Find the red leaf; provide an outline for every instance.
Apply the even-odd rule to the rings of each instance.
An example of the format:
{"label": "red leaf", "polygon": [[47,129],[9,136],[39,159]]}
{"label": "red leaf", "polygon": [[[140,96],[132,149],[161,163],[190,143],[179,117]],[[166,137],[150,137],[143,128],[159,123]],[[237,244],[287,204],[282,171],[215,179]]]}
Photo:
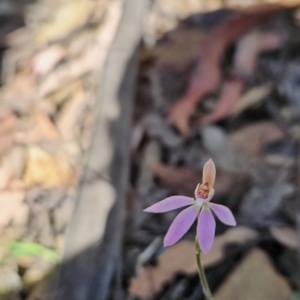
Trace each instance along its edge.
{"label": "red leaf", "polygon": [[243,34],[253,27],[267,22],[276,16],[283,8],[279,6],[262,6],[262,7],[252,10],[245,11],[234,17],[229,19],[213,32],[210,33],[205,37],[200,46],[199,61],[198,65],[191,79],[186,92],[183,96],[171,109],[169,117],[169,121],[173,124],[183,133],[188,133],[188,121],[194,110],[197,103],[206,95],[214,90],[220,81],[220,62],[227,46],[235,41]]}

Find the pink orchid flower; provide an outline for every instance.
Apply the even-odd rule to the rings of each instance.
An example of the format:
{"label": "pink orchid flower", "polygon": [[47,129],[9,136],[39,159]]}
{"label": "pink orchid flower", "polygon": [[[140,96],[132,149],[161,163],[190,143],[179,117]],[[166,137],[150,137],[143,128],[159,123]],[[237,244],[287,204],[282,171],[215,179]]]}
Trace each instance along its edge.
{"label": "pink orchid flower", "polygon": [[182,207],[189,206],[177,215],[164,238],[164,246],[170,246],[177,242],[189,229],[198,217],[197,234],[199,244],[204,254],[208,253],[211,249],[213,244],[215,233],[215,227],[216,225],[213,213],[218,217],[220,221],[229,226],[235,226],[236,222],[232,213],[226,206],[209,202],[214,194],[214,185],[216,174],[216,170],[214,162],[211,159],[204,165],[203,172],[202,184],[198,184],[195,190],[195,198],[192,198],[184,196],[171,196],[145,209],[144,212],[157,213],[162,213],[177,209]]}

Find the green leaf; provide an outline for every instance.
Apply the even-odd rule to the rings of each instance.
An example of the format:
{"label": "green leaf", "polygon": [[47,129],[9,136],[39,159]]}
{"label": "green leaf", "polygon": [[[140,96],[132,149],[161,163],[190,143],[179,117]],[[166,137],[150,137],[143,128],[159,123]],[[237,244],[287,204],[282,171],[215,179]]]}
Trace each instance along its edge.
{"label": "green leaf", "polygon": [[3,259],[7,260],[24,256],[36,256],[41,257],[50,261],[55,264],[59,262],[60,261],[60,257],[58,253],[51,249],[45,247],[39,244],[33,242],[19,241],[15,241],[7,243],[7,247],[8,249],[6,257]]}

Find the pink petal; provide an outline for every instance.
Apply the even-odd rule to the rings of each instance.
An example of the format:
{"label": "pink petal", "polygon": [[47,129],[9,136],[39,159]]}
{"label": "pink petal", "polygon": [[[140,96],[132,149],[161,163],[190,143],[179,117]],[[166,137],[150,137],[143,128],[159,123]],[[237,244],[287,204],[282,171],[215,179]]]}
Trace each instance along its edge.
{"label": "pink petal", "polygon": [[202,251],[206,254],[211,250],[213,244],[215,232],[215,226],[216,226],[214,218],[212,213],[209,207],[205,206],[203,206],[199,216],[198,218],[197,233],[199,243]]}
{"label": "pink petal", "polygon": [[189,197],[181,196],[171,196],[157,203],[143,210],[146,212],[155,213],[161,213],[177,209],[186,206],[194,204],[194,199]]}
{"label": "pink petal", "polygon": [[209,205],[212,210],[216,215],[219,219],[219,220],[225,224],[230,226],[234,226],[236,225],[236,221],[230,209],[223,205],[212,203],[209,204]]}
{"label": "pink petal", "polygon": [[172,223],[164,239],[164,246],[170,246],[177,242],[189,229],[195,221],[199,211],[199,209],[194,205],[185,209],[177,215],[173,222]]}

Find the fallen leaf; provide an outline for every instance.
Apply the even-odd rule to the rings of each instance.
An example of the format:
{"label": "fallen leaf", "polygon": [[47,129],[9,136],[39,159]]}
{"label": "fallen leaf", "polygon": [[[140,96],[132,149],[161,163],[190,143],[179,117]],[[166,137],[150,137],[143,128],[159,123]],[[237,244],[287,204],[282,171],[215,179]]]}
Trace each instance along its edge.
{"label": "fallen leaf", "polygon": [[34,73],[33,72],[31,62],[27,59],[23,64],[17,71],[15,75],[12,79],[8,84],[10,88],[11,89],[23,98],[32,98],[36,91],[36,78]]}
{"label": "fallen leaf", "polygon": [[69,100],[70,98],[75,92],[77,90],[81,87],[81,83],[80,80],[76,80],[62,86],[57,90],[49,95],[50,96],[46,98],[48,102],[49,102],[56,105],[57,106],[62,106],[65,102]]}
{"label": "fallen leaf", "polygon": [[27,227],[30,216],[30,208],[28,204],[23,202],[20,206],[15,212],[13,217],[11,221],[12,227],[21,227],[26,228],[26,225]]}
{"label": "fallen leaf", "polygon": [[184,95],[172,108],[169,115],[169,121],[173,124],[183,133],[188,133],[188,122],[191,115],[194,111],[196,106],[203,98],[205,96],[216,88],[220,80],[220,63],[226,48],[228,45],[236,40],[243,34],[255,26],[265,23],[275,17],[282,9],[280,6],[263,6],[256,9],[248,11],[243,11],[231,18],[227,20],[215,30],[207,35],[200,44],[199,62],[194,73],[191,78],[190,82]]}
{"label": "fallen leaf", "polygon": [[250,107],[252,107],[262,102],[266,96],[270,93],[271,89],[271,85],[269,84],[265,84],[257,87],[254,87],[248,91],[243,95],[242,95],[240,99],[233,108],[230,114],[233,115],[237,115],[244,111]]}
{"label": "fallen leaf", "polygon": [[15,47],[19,47],[26,43],[27,43],[31,42],[32,34],[30,28],[28,28],[24,26],[24,27],[19,28],[7,34],[5,40],[6,38],[6,43],[8,47],[12,48]]}
{"label": "fallen leaf", "polygon": [[[197,266],[195,256],[195,247],[193,242],[187,241],[181,241],[168,249],[159,256],[158,261],[158,265],[154,267],[148,266],[140,270],[136,277],[132,279],[129,289],[129,293],[133,296],[143,299],[147,299],[154,296],[154,294],[161,290],[166,283],[171,281],[178,273],[183,274],[193,274],[197,273]],[[225,234],[216,237],[212,250],[206,255],[201,255],[203,267],[206,268],[216,264],[224,258],[224,254],[223,249],[225,245],[231,243],[244,244],[257,238],[257,233],[251,229],[244,227],[237,227],[228,230]]]}
{"label": "fallen leaf", "polygon": [[251,9],[252,8],[258,6],[256,5],[261,5],[265,4],[270,5],[279,5],[283,7],[296,7],[300,4],[299,0],[255,0],[242,2],[238,0],[230,0],[230,5],[232,5],[234,7],[243,7]]}
{"label": "fallen leaf", "polygon": [[31,60],[27,57],[28,58],[22,60],[22,64],[20,61],[10,75],[7,74],[8,78],[6,84],[1,87],[0,92],[1,98],[1,102],[5,104],[5,108],[6,107],[15,113],[20,114],[28,113],[32,106],[34,99],[36,99],[36,77],[32,70]]}
{"label": "fallen leaf", "polygon": [[[108,52],[110,46],[114,38],[121,16],[121,10],[120,3],[116,2],[112,2],[107,12],[105,19],[98,29],[94,39],[94,43],[90,45],[79,57],[64,64],[52,73],[43,81],[39,87],[39,95],[44,96],[53,92],[60,88],[64,85],[77,79],[84,74],[94,71],[98,71],[101,70]],[[77,7],[77,1],[75,5]]]}
{"label": "fallen leaf", "polygon": [[266,253],[259,249],[253,249],[238,265],[234,271],[229,276],[215,294],[214,298],[217,300],[231,299],[240,300],[266,299],[279,300],[288,299],[291,295],[292,291],[285,278],[275,270],[269,258]]}
{"label": "fallen leaf", "polygon": [[6,134],[4,135],[0,135],[0,154],[2,155],[7,153],[13,148],[14,144],[14,139],[13,134]]}
{"label": "fallen leaf", "polygon": [[[12,132],[16,129],[17,121],[15,114],[8,110],[1,113],[0,120],[0,135],[6,134]],[[2,111],[2,108],[1,109]]]}
{"label": "fallen leaf", "polygon": [[282,44],[283,41],[280,35],[275,32],[259,31],[254,31],[243,36],[237,43],[237,48],[235,52],[234,61],[234,67],[237,72],[242,76],[249,76],[253,75],[256,65],[258,55],[264,52],[278,49]]}
{"label": "fallen leaf", "polygon": [[28,149],[28,155],[25,172],[23,178],[23,180],[26,186],[29,187],[40,185],[46,188],[63,187],[69,186],[74,184],[75,176],[74,171],[69,164],[66,159],[63,155],[55,154],[51,154],[35,146],[33,146]]}
{"label": "fallen leaf", "polygon": [[46,276],[50,274],[50,272],[54,269],[55,265],[52,263],[48,261],[41,258],[37,259],[35,259],[31,266],[27,269],[22,277],[23,282],[27,285],[33,285],[38,283],[42,281]]}
{"label": "fallen leaf", "polygon": [[24,199],[25,194],[24,191],[20,190],[15,190],[17,191],[1,191],[0,194],[0,208],[1,206],[0,213],[0,235],[5,226],[7,226],[13,217],[15,213],[22,203]]}
{"label": "fallen leaf", "polygon": [[69,60],[77,57],[81,55],[85,50],[87,48],[93,43],[95,34],[95,30],[93,28],[89,29],[86,29],[77,33],[76,39],[72,39],[68,45],[67,50],[68,58]]}
{"label": "fallen leaf", "polygon": [[20,143],[26,143],[26,144],[43,141],[53,140],[57,140],[60,136],[60,135],[53,123],[50,119],[48,115],[42,110],[37,108],[34,108],[31,115],[33,122],[32,128],[27,132],[17,132],[16,135],[16,140]]}
{"label": "fallen leaf", "polygon": [[60,258],[56,251],[53,250],[44,246],[33,242],[23,241],[11,241],[6,243],[7,250],[6,259],[8,260],[13,259],[17,259],[18,264],[24,267],[28,268],[30,266],[22,262],[23,258],[26,257],[39,257],[44,259],[54,264],[58,263],[60,260]]}
{"label": "fallen leaf", "polygon": [[258,239],[258,233],[252,229],[247,227],[239,226],[234,228],[230,228],[223,234],[216,237],[212,249],[208,254],[201,257],[204,268],[206,268],[216,264],[221,261],[224,257],[224,252],[223,250],[226,245],[231,244],[237,244],[241,245],[249,243],[250,241],[254,241]]}
{"label": "fallen leaf", "polygon": [[22,173],[24,169],[26,156],[23,148],[16,147],[5,157],[4,158],[2,163],[0,167],[0,190],[6,189],[11,187],[11,185],[14,185],[12,181],[17,181],[21,179]]}
{"label": "fallen leaf", "polygon": [[140,122],[136,124],[135,124],[131,130],[130,137],[130,150],[133,152],[137,150],[140,145],[145,134],[145,130],[144,126],[145,125]]}
{"label": "fallen leaf", "polygon": [[81,118],[87,105],[87,96],[82,89],[83,88],[78,88],[78,89],[73,96],[63,108],[57,119],[57,126],[60,131],[62,135],[65,139],[70,139],[75,138],[76,130],[81,122]]}
{"label": "fallen leaf", "polygon": [[141,125],[143,128],[151,138],[154,138],[158,140],[164,145],[167,147],[173,148],[178,147],[181,143],[182,145],[183,141],[182,137],[175,133],[165,121],[162,117],[157,114],[152,113],[148,113],[143,119]]}
{"label": "fallen leaf", "polygon": [[60,40],[66,37],[71,33],[78,29],[86,23],[91,15],[95,7],[95,3],[92,1],[79,0],[75,2],[72,1],[62,2],[59,7],[55,10],[51,20],[38,28],[35,38],[37,43],[40,45],[43,45],[53,41]]}
{"label": "fallen leaf", "polygon": [[54,68],[56,64],[64,58],[66,54],[66,50],[60,45],[53,45],[38,53],[34,56],[32,60],[33,68],[34,72],[39,76],[44,76],[48,73]]}
{"label": "fallen leaf", "polygon": [[84,54],[77,58],[76,60],[68,62],[60,66],[55,70],[49,74],[44,81],[40,84],[39,89],[39,96],[43,97],[55,92],[60,89],[63,89],[66,85],[70,84],[84,74],[90,72],[96,68],[96,63],[93,67],[89,64],[87,64],[87,56],[85,52]]}
{"label": "fallen leaf", "polygon": [[294,229],[286,227],[279,227],[271,226],[270,229],[270,231],[272,235],[277,241],[283,245],[293,249],[298,249],[300,245],[299,237],[298,237],[297,233]]}
{"label": "fallen leaf", "polygon": [[[158,44],[154,49],[154,54],[157,60],[156,65],[161,66],[170,66],[174,67],[178,70],[182,70],[186,69],[186,66],[192,63],[199,51],[199,45],[201,42],[205,33],[198,28],[186,28],[178,27],[175,32],[169,33],[166,43]],[[189,47],[186,46],[189,45]]]}
{"label": "fallen leaf", "polygon": [[229,9],[252,9],[257,6],[265,4],[272,5],[277,4],[285,7],[289,7],[298,5],[300,1],[294,0],[253,0],[242,1],[238,0],[227,0],[225,7],[223,1],[219,0],[202,1],[188,0],[158,0],[153,3],[153,9],[149,10],[149,15],[145,21],[145,33],[147,38],[151,43],[153,38],[154,39],[158,40],[163,37],[165,33],[172,31],[178,24],[179,20],[183,20],[189,16],[201,13],[212,12],[218,12],[224,10],[224,8]]}
{"label": "fallen leaf", "polygon": [[19,290],[22,288],[22,282],[20,276],[17,271],[15,267],[16,266],[9,264],[11,265],[2,265],[0,271],[0,290],[2,295],[5,294],[12,294],[12,291]]}
{"label": "fallen leaf", "polygon": [[170,111],[168,120],[180,130],[184,134],[188,132],[188,122],[190,117],[195,110],[196,104],[206,95],[213,91],[216,87],[219,82],[220,78],[219,62],[219,58],[221,50],[223,51],[223,45],[219,45],[219,47],[215,47],[215,45],[211,45],[210,50],[206,49],[207,45],[203,43],[201,54],[202,57],[206,57],[202,61],[201,66],[200,64],[190,80],[189,85],[186,92],[182,98],[172,107]]}
{"label": "fallen leaf", "polygon": [[[258,122],[254,124],[248,125],[228,135],[228,140],[234,147],[236,149],[249,157],[257,157],[261,154],[263,146],[268,143],[278,140],[284,137],[283,131],[273,122],[264,121],[262,122]],[[251,141],[251,143],[248,142]]]}
{"label": "fallen leaf", "polygon": [[239,208],[241,217],[245,220],[253,224],[258,224],[262,226],[269,225],[270,223],[270,218],[280,211],[281,206],[287,198],[293,194],[294,188],[287,179],[288,178],[287,171],[283,170],[275,170],[270,167],[259,165],[256,168],[256,175],[253,171],[253,177],[256,177],[256,181],[252,188],[248,190],[245,196],[242,200]]}
{"label": "fallen leaf", "polygon": [[235,78],[227,79],[224,84],[221,94],[220,98],[219,98],[217,103],[213,110],[213,112],[203,118],[201,121],[204,124],[210,124],[214,122],[216,122],[225,118],[229,115],[233,108],[236,104],[240,100],[242,91],[244,84],[243,82],[240,78],[236,77]]}
{"label": "fallen leaf", "polygon": [[232,144],[228,138],[228,136],[222,128],[217,126],[204,126],[201,130],[203,141],[205,147],[218,165],[224,170],[229,172],[240,173],[244,171],[246,166],[244,165],[246,164],[242,152],[240,153],[235,149],[234,144]]}
{"label": "fallen leaf", "polygon": [[14,142],[14,134],[17,128],[17,118],[14,114],[9,111],[6,111],[5,108],[1,108],[0,110],[3,110],[3,112],[0,116],[0,156],[7,153],[13,146]]}

